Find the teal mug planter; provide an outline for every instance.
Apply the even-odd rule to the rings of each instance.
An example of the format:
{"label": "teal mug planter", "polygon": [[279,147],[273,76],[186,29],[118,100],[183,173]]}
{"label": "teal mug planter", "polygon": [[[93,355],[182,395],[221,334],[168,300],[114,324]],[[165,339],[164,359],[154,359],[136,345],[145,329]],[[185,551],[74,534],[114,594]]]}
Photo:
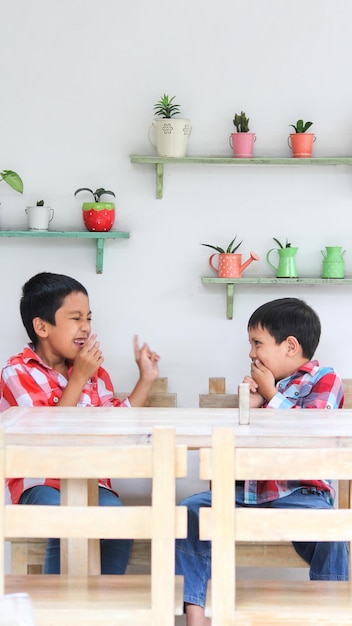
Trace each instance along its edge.
{"label": "teal mug planter", "polygon": [[344,278],[344,259],[345,249],[342,253],[342,247],[338,246],[326,246],[325,251],[321,250],[323,257],[322,278]]}
{"label": "teal mug planter", "polygon": [[[277,278],[298,278],[295,256],[298,250],[298,247],[286,247],[284,248],[274,248],[269,250],[266,256],[267,262],[276,273]],[[270,256],[273,251],[277,252],[279,259],[278,266],[275,266],[270,260]]]}

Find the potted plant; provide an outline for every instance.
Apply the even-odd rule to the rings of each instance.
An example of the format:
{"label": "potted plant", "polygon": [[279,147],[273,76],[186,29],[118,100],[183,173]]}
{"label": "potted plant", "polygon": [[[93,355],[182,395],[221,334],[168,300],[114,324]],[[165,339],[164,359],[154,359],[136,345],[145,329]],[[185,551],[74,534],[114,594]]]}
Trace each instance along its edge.
{"label": "potted plant", "polygon": [[44,200],[38,200],[34,206],[28,206],[25,210],[28,217],[28,226],[29,230],[48,230],[49,224],[52,220],[54,215],[54,210],[51,208],[45,205]]}
{"label": "potted plant", "polygon": [[4,180],[8,185],[16,191],[20,193],[23,193],[23,183],[21,178],[17,173],[12,170],[6,170],[8,169],[1,171],[0,172],[0,177],[1,175],[0,181]]}
{"label": "potted plant", "polygon": [[[191,130],[190,118],[180,118],[174,117],[180,114],[180,105],[174,102],[176,96],[170,97],[165,93],[154,106],[154,114],[157,119],[153,120],[149,129],[148,138],[152,146],[156,149],[159,156],[166,157],[182,158],[186,155],[188,140]],[[153,128],[155,132],[156,143],[152,140],[151,133]]]}
{"label": "potted plant", "polygon": [[[278,244],[278,248],[273,248],[269,250],[266,256],[267,261],[270,266],[276,273],[276,277],[281,278],[294,278],[298,277],[295,257],[299,247],[293,247],[286,237],[286,242],[285,246],[276,238],[274,236],[273,240]],[[270,260],[270,256],[273,251],[277,252],[279,259],[278,266],[275,266]]]}
{"label": "potted plant", "polygon": [[290,123],[290,127],[294,128],[295,132],[290,134],[288,140],[288,144],[292,151],[292,156],[295,158],[311,158],[312,156],[313,144],[315,140],[315,136],[314,133],[307,133],[307,130],[311,127],[313,123],[309,121],[305,122],[301,119],[298,119],[295,125]]}
{"label": "potted plant", "polygon": [[[242,241],[236,244],[235,243],[237,236],[237,234],[228,245],[226,249],[221,247],[203,243],[202,245],[213,249],[217,251],[217,254],[215,253],[210,256],[209,261],[210,267],[217,273],[219,278],[240,278],[245,268],[254,260],[259,260],[259,256],[255,252],[250,252],[250,257],[242,265],[242,255],[236,252],[242,243]],[[214,266],[213,259],[217,256],[218,258],[218,267]]]}
{"label": "potted plant", "polygon": [[0,182],[4,181],[13,189],[18,192],[22,194],[23,192],[23,182],[21,178],[15,171],[7,169],[3,169],[5,170],[0,171]]}
{"label": "potted plant", "polygon": [[245,112],[241,111],[240,115],[236,113],[233,119],[233,123],[236,129],[236,132],[230,134],[229,141],[230,145],[233,150],[234,157],[239,158],[251,158],[253,154],[254,143],[256,138],[255,133],[249,132],[249,118],[247,118]]}
{"label": "potted plant", "polygon": [[101,196],[109,195],[116,197],[114,192],[101,187],[94,191],[89,188],[79,188],[74,192],[74,196],[82,192],[87,192],[92,196],[94,201],[84,202],[82,206],[82,212],[84,224],[89,231],[105,232],[110,230],[114,224],[115,216],[115,206],[114,202],[108,202],[101,200]]}

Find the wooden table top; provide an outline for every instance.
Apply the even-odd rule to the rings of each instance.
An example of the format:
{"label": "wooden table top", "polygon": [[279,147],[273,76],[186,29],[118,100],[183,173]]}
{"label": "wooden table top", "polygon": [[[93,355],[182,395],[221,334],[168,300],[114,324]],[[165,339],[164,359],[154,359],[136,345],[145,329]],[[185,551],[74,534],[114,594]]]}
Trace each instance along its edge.
{"label": "wooden table top", "polygon": [[104,441],[109,445],[150,443],[153,427],[172,427],[176,429],[177,443],[196,449],[203,446],[209,446],[211,442],[211,432],[214,427],[233,427],[236,435],[236,442],[239,447],[257,446],[266,447],[306,447],[310,446],[323,447],[352,447],[352,409],[334,410],[289,410],[255,409],[250,411],[250,425],[239,424],[239,409],[159,408],[77,408],[45,407],[33,408],[12,407],[0,415],[0,422],[5,430],[5,443],[34,445],[51,443],[76,445],[81,443],[92,444]]}

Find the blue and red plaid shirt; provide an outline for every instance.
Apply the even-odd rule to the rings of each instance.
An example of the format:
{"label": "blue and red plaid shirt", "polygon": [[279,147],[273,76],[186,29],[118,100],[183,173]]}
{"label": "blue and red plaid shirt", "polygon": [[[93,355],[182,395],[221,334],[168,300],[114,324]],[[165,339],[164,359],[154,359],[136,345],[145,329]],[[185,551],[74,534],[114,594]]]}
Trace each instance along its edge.
{"label": "blue and red plaid shirt", "polygon": [[[277,392],[271,400],[263,405],[263,408],[304,409],[337,409],[343,407],[344,395],[342,381],[332,368],[320,367],[318,361],[314,360],[306,363],[290,376],[276,383]],[[244,503],[249,504],[258,504],[282,498],[303,487],[313,487],[320,491],[326,492],[332,504],[336,493],[328,480],[313,481],[245,481]]]}

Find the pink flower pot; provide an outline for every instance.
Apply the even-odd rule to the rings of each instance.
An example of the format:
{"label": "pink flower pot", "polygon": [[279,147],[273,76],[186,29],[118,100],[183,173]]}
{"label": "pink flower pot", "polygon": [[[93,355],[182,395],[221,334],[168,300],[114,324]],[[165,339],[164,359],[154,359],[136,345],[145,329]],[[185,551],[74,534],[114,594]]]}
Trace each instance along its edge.
{"label": "pink flower pot", "polygon": [[231,133],[229,140],[230,145],[233,150],[234,157],[239,158],[251,158],[253,155],[254,144],[256,137],[255,133],[235,132],[237,133]]}

